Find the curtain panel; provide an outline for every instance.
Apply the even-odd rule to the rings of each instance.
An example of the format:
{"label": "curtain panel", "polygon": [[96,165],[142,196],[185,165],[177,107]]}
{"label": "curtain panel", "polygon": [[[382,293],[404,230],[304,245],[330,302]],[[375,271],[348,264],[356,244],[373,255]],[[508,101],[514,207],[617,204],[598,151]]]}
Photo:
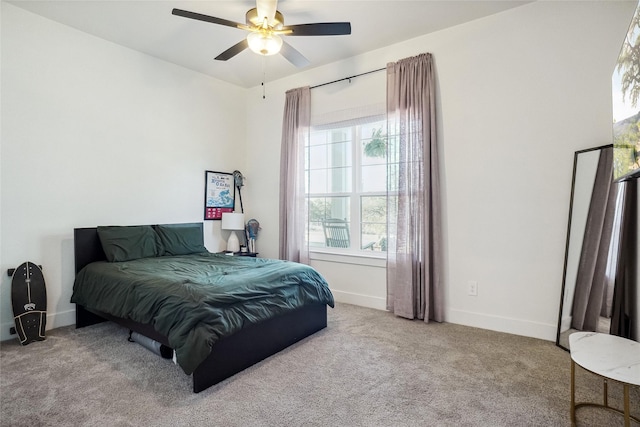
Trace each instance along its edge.
{"label": "curtain panel", "polygon": [[387,309],[399,316],[414,319],[432,320],[440,322],[444,320],[443,293],[443,268],[439,163],[436,130],[435,92],[432,54],[422,54],[415,57],[407,58],[387,65],[387,80],[388,160],[389,174],[388,197]]}
{"label": "curtain panel", "polygon": [[305,163],[305,146],[309,137],[310,121],[310,87],[302,87],[287,91],[283,119],[280,170],[279,219],[279,255],[280,259],[309,264],[308,245],[305,238],[308,210],[305,195],[305,175],[304,171]]}
{"label": "curtain panel", "polygon": [[574,300],[572,308],[572,327],[579,330],[596,331],[602,310],[603,304],[606,305],[606,297],[608,290],[612,285],[612,277],[607,276],[607,266],[610,253],[614,221],[616,213],[616,202],[618,185],[613,182],[613,148],[606,148],[601,151],[596,172],[592,196],[587,215],[584,238],[579,261]]}
{"label": "curtain panel", "polygon": [[616,260],[615,283],[615,289],[613,299],[610,333],[616,335],[636,340],[640,339],[640,331],[633,319],[637,319],[637,306],[632,302],[638,299],[636,279],[638,272],[637,258],[638,226],[638,179],[619,182],[619,191],[622,195],[621,199],[619,228],[614,230],[620,237],[616,251],[621,256]]}

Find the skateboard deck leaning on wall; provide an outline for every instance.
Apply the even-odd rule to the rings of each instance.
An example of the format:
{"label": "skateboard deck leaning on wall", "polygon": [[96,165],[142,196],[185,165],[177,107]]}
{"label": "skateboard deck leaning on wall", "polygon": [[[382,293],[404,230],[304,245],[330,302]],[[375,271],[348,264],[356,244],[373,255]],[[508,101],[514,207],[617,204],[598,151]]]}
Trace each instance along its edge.
{"label": "skateboard deck leaning on wall", "polygon": [[45,339],[47,300],[45,283],[43,275],[39,266],[31,262],[25,262],[15,269],[12,276],[11,290],[12,304],[16,331],[21,345],[26,345],[34,341],[41,341]]}

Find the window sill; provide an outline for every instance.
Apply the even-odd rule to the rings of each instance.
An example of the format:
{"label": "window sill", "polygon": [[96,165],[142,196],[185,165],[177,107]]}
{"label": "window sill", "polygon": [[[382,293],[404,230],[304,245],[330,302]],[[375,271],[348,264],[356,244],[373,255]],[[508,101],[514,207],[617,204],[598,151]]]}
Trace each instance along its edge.
{"label": "window sill", "polygon": [[310,259],[319,261],[332,262],[347,264],[352,264],[376,267],[386,268],[386,253],[377,253],[373,254],[359,253],[351,253],[347,252],[341,253],[325,251],[314,249],[309,252]]}

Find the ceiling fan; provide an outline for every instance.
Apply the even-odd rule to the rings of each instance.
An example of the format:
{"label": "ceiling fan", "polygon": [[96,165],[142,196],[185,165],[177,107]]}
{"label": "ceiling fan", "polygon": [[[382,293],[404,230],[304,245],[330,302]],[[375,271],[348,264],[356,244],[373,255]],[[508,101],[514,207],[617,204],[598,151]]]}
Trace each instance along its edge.
{"label": "ceiling fan", "polygon": [[174,8],[171,14],[183,17],[241,29],[251,32],[247,37],[217,56],[216,60],[226,61],[248,48],[257,54],[266,56],[281,53],[286,59],[297,67],[305,67],[310,63],[301,53],[283,40],[280,36],[313,36],[346,35],[351,34],[351,26],[349,22],[312,23],[284,26],[284,16],[277,9],[277,0],[256,0],[256,7],[246,12],[246,24],[239,23],[207,15]]}

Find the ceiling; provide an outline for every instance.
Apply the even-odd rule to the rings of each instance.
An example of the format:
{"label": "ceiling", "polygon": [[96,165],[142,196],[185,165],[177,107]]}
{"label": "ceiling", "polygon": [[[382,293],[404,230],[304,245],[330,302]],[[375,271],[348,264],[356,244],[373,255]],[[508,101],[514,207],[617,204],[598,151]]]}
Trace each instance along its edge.
{"label": "ceiling", "polygon": [[[242,87],[255,87],[264,81],[272,81],[301,71],[281,56],[261,57],[248,50],[225,62],[213,60],[217,55],[246,37],[246,31],[171,15],[173,7],[243,23],[246,11],[255,6],[255,1],[238,0],[234,1],[109,0],[48,0],[44,1],[14,0],[9,3],[42,16],[115,43]],[[285,37],[286,41],[304,55],[311,63],[307,69],[344,59],[415,37],[497,13],[527,3],[523,1],[504,0],[492,1],[417,0],[409,1],[389,0],[385,1],[281,0],[277,8],[284,16],[286,25],[320,22],[351,21],[352,34],[347,36],[299,37]]]}

